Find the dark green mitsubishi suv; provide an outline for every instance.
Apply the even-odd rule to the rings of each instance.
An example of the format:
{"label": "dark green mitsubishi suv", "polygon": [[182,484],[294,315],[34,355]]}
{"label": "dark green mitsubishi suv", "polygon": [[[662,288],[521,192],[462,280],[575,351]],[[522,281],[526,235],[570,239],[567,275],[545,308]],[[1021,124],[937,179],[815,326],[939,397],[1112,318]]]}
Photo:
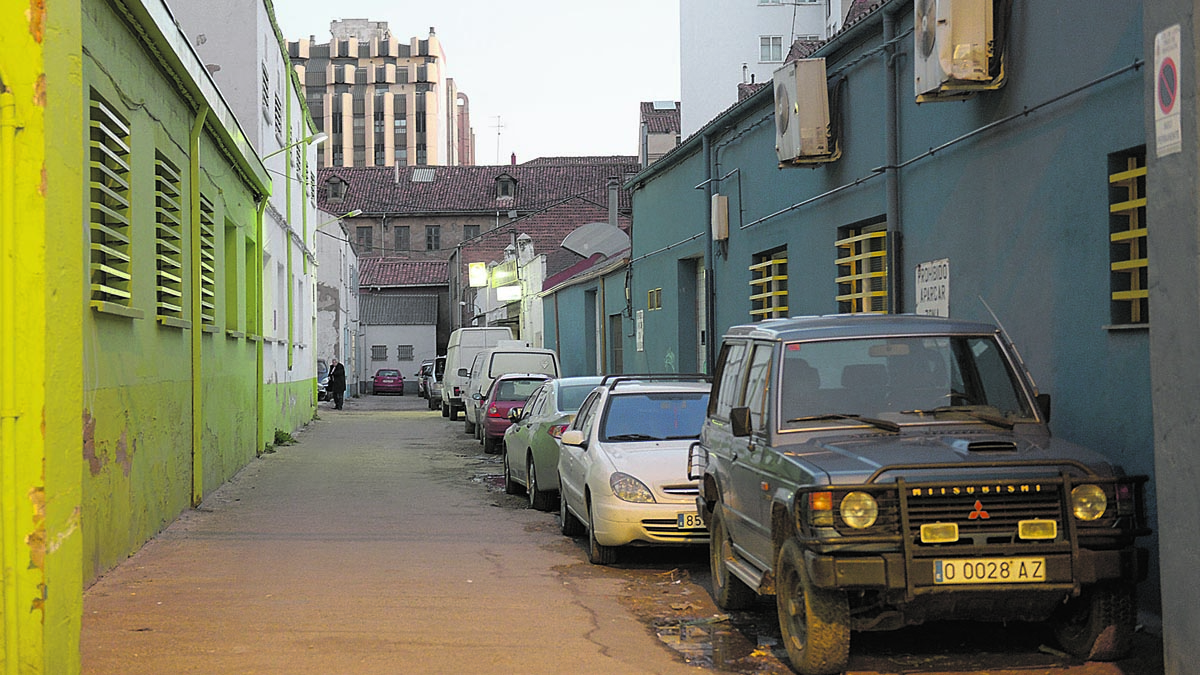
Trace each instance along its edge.
{"label": "dark green mitsubishi suv", "polygon": [[775,595],[782,635],[794,669],[806,675],[841,673],[848,661],[851,631],[888,630],[936,619],[1049,621],[1063,649],[1088,660],[1114,660],[1129,650],[1136,619],[1135,585],[1146,575],[1147,553],[1134,542],[1146,533],[1143,497],[1145,476],[1128,476],[1101,455],[1050,435],[1048,397],[1039,394],[1012,346],[994,325],[920,316],[848,315],[771,320],[732,328],[723,338],[705,425],[689,456],[689,477],[702,481],[697,506],[709,529],[713,595],[723,609],[747,608],[757,595]]}

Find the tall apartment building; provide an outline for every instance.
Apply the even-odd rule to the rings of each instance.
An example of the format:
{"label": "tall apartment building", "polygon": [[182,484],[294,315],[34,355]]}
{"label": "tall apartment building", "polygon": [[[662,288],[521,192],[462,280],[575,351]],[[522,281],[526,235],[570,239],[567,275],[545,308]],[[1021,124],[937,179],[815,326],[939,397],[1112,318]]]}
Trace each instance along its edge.
{"label": "tall apartment building", "polygon": [[466,96],[459,93],[453,79],[446,76],[444,51],[432,26],[426,39],[416,37],[401,43],[391,33],[386,22],[350,19],[331,21],[329,42],[318,43],[315,37],[288,42],[288,53],[303,85],[309,109],[318,128],[328,134],[328,140],[318,150],[318,163],[320,167],[439,166],[468,165],[473,164],[473,142]]}

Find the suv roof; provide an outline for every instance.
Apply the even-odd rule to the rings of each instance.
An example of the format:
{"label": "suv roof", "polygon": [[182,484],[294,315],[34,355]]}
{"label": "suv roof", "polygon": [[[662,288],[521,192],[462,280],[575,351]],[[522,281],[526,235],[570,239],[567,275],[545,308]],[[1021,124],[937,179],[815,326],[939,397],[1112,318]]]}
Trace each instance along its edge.
{"label": "suv roof", "polygon": [[756,323],[733,326],[726,332],[726,336],[753,337],[784,341],[802,339],[824,339],[850,337],[880,337],[898,335],[943,334],[993,334],[997,332],[996,326],[986,323],[956,320],[940,317],[907,314],[897,315],[867,314],[841,314],[818,316],[802,316],[779,319],[771,319]]}

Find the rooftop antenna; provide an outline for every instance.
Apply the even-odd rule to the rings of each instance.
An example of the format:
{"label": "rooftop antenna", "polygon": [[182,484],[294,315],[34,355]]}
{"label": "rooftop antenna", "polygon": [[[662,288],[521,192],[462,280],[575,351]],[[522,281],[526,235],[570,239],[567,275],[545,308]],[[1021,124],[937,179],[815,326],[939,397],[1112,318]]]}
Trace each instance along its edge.
{"label": "rooftop antenna", "polygon": [[500,143],[501,131],[504,126],[501,122],[501,116],[495,116],[496,123],[493,125],[496,130],[497,141],[496,148],[496,165],[499,165],[500,149]]}

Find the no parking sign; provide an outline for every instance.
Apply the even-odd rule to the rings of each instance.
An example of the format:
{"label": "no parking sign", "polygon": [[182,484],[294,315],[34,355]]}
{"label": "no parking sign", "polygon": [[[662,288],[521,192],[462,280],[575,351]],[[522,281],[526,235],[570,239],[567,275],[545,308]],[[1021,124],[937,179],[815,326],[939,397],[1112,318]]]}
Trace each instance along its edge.
{"label": "no parking sign", "polygon": [[1157,157],[1161,157],[1181,151],[1181,133],[1179,96],[1180,78],[1180,25],[1175,25],[1158,32],[1155,41],[1155,136]]}

